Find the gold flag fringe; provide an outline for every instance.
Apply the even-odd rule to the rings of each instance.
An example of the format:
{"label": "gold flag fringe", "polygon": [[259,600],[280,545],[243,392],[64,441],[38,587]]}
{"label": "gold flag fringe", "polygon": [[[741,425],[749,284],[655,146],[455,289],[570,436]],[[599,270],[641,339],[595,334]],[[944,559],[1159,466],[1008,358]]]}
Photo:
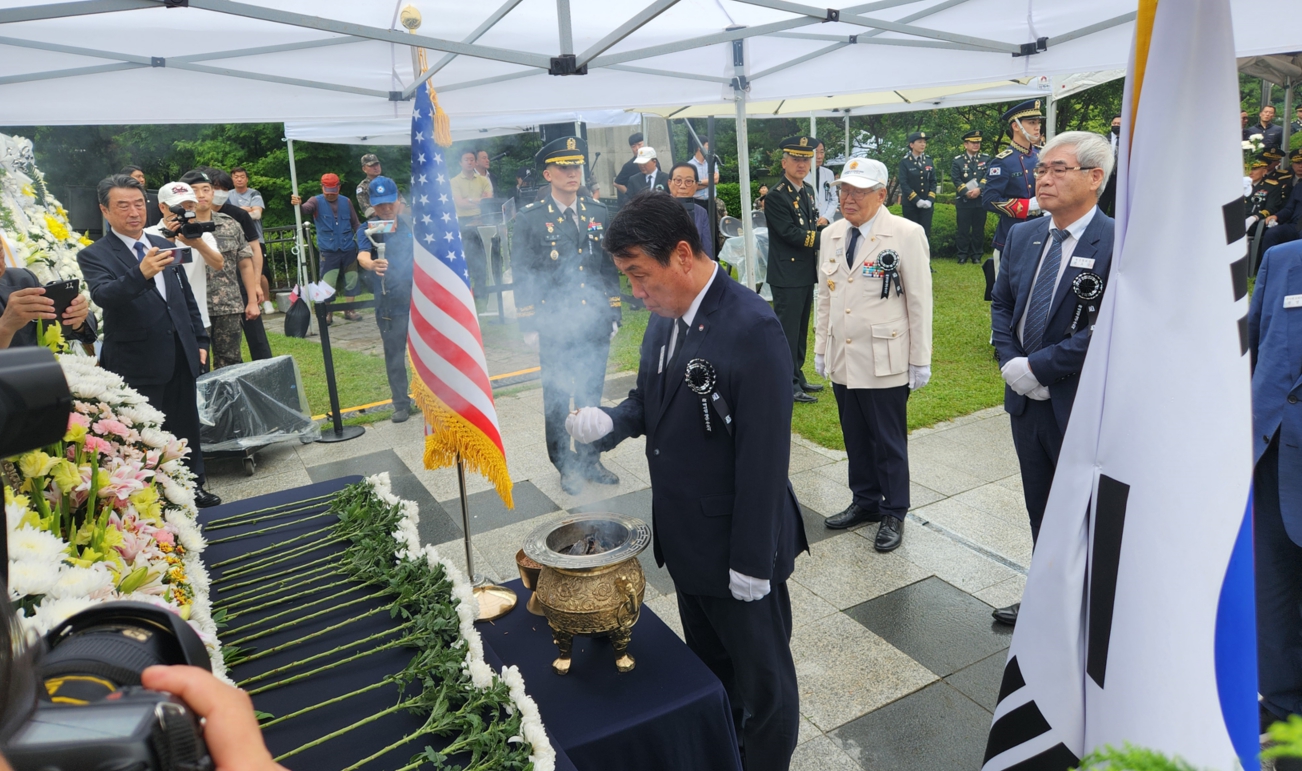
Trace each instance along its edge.
{"label": "gold flag fringe", "polygon": [[512,484],[503,453],[484,433],[452,410],[440,399],[417,376],[412,379],[413,400],[422,412],[431,432],[425,437],[424,466],[429,469],[453,466],[459,454],[469,469],[483,476],[491,482],[508,509],[513,509]]}
{"label": "gold flag fringe", "polygon": [[[437,144],[443,147],[449,147],[453,141],[450,128],[450,119],[439,103],[436,91],[432,84],[427,80],[425,84],[434,110],[433,120],[434,140]],[[425,48],[420,48],[418,54],[419,63],[422,74],[428,70],[428,64]]]}

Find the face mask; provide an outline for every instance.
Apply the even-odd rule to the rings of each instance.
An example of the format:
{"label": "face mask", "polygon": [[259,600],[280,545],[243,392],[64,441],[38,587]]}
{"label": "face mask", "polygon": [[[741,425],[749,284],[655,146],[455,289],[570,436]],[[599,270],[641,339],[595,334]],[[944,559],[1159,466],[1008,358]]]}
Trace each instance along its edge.
{"label": "face mask", "polygon": [[1114,135],[1119,136],[1121,127],[1118,125],[1111,127],[1111,133]]}
{"label": "face mask", "polygon": [[214,190],[212,201],[213,208],[218,208],[225,204],[230,195],[229,191],[220,191]]}

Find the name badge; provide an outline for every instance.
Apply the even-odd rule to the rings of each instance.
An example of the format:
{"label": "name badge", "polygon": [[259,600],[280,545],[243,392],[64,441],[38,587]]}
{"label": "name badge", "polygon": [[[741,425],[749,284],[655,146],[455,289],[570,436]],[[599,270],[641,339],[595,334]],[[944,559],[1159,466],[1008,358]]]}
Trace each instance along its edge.
{"label": "name badge", "polygon": [[663,369],[664,367],[666,350],[663,345],[660,349],[658,369],[657,370],[657,374],[663,374]]}
{"label": "name badge", "polygon": [[1068,265],[1073,268],[1079,268],[1088,270],[1094,268],[1095,262],[1095,258],[1072,257]]}
{"label": "name badge", "polygon": [[1295,308],[1302,307],[1302,294],[1291,295],[1285,296],[1283,303],[1283,307],[1287,309],[1290,308]]}

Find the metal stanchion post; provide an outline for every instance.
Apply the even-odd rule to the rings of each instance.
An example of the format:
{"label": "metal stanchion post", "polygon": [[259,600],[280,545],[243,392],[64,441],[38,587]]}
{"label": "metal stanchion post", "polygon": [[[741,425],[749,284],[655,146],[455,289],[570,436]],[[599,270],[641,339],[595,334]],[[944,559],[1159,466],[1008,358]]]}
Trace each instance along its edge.
{"label": "metal stanchion post", "polygon": [[333,431],[323,431],[317,442],[330,443],[346,441],[363,435],[366,429],[362,426],[345,426],[342,421],[341,410],[333,364],[333,360],[326,317],[331,303],[316,303],[316,309],[326,376],[331,408]]}

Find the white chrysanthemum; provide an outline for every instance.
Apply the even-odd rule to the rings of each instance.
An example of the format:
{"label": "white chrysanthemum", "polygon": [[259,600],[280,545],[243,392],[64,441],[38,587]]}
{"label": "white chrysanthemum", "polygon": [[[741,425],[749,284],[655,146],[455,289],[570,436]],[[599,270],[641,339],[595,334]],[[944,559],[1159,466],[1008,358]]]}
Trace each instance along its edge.
{"label": "white chrysanthemum", "polygon": [[64,598],[60,599],[46,598],[36,609],[34,616],[35,625],[45,633],[51,630],[70,617],[100,602],[85,598]]}
{"label": "white chrysanthemum", "polygon": [[57,599],[83,598],[106,599],[113,588],[113,577],[105,563],[96,563],[92,567],[86,568],[65,565],[59,572],[48,594]]}
{"label": "white chrysanthemum", "polygon": [[57,566],[47,561],[11,560],[9,564],[9,583],[10,597],[15,600],[30,596],[47,595],[54,585],[59,575]]}
{"label": "white chrysanthemum", "polygon": [[69,544],[48,531],[35,529],[30,526],[23,526],[12,531],[8,538],[8,556],[11,561],[30,561],[38,563],[58,563]]}
{"label": "white chrysanthemum", "polygon": [[143,428],[140,433],[142,441],[148,446],[157,449],[161,449],[167,446],[171,439],[168,434],[159,429],[151,428]]}
{"label": "white chrysanthemum", "polygon": [[20,505],[13,499],[5,495],[5,510],[7,526],[9,531],[17,529],[22,517],[29,511],[25,506]]}

